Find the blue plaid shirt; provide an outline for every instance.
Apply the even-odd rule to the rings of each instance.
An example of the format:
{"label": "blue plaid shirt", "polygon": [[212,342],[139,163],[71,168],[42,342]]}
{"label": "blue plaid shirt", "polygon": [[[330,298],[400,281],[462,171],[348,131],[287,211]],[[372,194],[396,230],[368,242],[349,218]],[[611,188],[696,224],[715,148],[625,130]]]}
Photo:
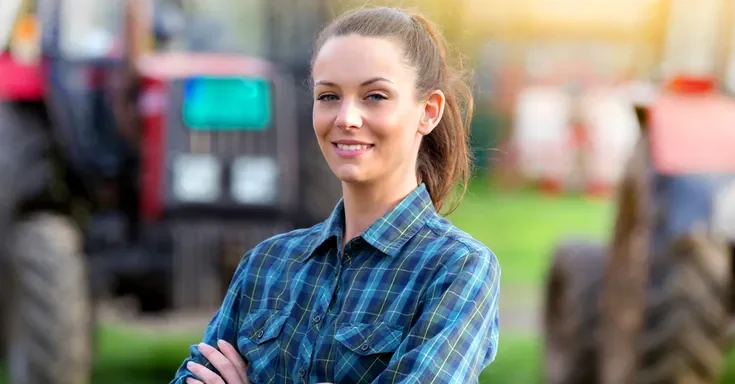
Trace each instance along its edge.
{"label": "blue plaid shirt", "polygon": [[[267,239],[246,254],[236,272],[224,301],[207,328],[203,342],[216,347],[217,339],[223,339],[235,345],[248,364],[248,376],[252,383],[476,383],[480,373],[496,357],[498,342],[498,303],[500,268],[495,255],[484,245],[454,226],[435,211],[426,187],[422,184],[396,207],[374,223],[360,236],[349,241],[340,255],[344,224],[343,206],[341,201],[326,221],[308,229],[299,229]],[[186,368],[186,362],[193,360],[213,369],[193,345],[190,356],[179,369],[172,383],[185,383],[186,377],[194,377]]]}

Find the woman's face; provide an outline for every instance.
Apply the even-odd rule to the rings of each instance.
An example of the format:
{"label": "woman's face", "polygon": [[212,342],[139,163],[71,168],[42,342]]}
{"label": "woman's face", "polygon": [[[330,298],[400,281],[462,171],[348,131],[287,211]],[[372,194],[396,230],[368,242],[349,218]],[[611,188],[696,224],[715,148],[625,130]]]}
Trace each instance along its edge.
{"label": "woman's face", "polygon": [[426,100],[418,100],[415,90],[416,71],[407,65],[401,47],[389,39],[374,38],[349,35],[329,39],[322,47],[315,59],[313,69],[314,93],[313,122],[316,135],[322,151],[332,170],[341,181],[349,183],[370,183],[382,180],[400,181],[407,177],[416,178],[416,163],[421,137],[429,133],[441,116],[444,99],[440,91],[433,92]]}

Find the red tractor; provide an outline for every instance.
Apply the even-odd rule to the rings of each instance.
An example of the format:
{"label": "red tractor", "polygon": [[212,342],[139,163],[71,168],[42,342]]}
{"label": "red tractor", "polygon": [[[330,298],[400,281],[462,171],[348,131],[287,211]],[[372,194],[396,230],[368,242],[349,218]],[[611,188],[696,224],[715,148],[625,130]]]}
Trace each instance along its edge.
{"label": "red tractor", "polygon": [[323,4],[261,1],[232,2],[225,0],[170,2],[147,0],[4,0],[0,9],[0,266],[0,348],[12,384],[87,384],[93,350],[94,302],[112,295],[135,295],[142,310],[213,308],[218,304],[235,268],[246,248],[275,233],[323,221],[337,201],[341,190],[319,153],[310,125],[310,96],[304,84],[308,74],[310,42],[325,13]]}
{"label": "red tractor", "polygon": [[546,378],[548,383],[713,383],[719,376],[725,354],[732,344],[735,307],[735,100],[715,90],[713,80],[698,78],[675,78],[650,104],[637,108],[642,134],[619,187],[615,225],[608,244],[600,244],[587,240],[567,240],[556,248],[545,291],[544,330],[546,349]]}

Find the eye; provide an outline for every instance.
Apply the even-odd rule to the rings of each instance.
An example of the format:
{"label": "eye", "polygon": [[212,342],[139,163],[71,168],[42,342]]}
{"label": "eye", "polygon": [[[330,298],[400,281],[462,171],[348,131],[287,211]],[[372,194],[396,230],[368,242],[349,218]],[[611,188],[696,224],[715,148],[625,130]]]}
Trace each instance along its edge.
{"label": "eye", "polygon": [[387,97],[384,95],[378,93],[374,93],[367,96],[367,99],[374,101],[387,100]]}
{"label": "eye", "polygon": [[334,101],[338,100],[338,97],[336,95],[332,94],[322,94],[317,97],[317,100],[329,102],[330,101]]}

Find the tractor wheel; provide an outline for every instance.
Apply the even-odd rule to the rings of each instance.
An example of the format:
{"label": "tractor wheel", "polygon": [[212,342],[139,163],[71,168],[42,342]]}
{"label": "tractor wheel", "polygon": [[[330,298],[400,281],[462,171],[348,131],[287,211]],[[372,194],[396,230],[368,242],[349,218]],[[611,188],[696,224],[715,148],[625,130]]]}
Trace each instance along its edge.
{"label": "tractor wheel", "polygon": [[82,238],[75,225],[64,217],[50,214],[38,214],[16,225],[9,237],[9,255],[13,274],[11,303],[9,314],[10,333],[6,352],[10,382],[17,384],[89,384],[91,371],[93,314],[85,264],[82,252]]}
{"label": "tractor wheel", "polygon": [[636,383],[712,383],[717,381],[725,354],[730,345],[728,333],[732,262],[726,247],[717,245],[706,235],[693,234],[677,240],[663,257],[657,257],[652,263],[646,298],[646,316],[640,344],[641,348]]}
{"label": "tractor wheel", "polygon": [[4,186],[0,190],[0,237],[5,235],[15,213],[16,205],[24,199],[39,193],[45,188],[50,176],[51,166],[46,155],[49,148],[49,141],[44,130],[45,122],[37,107],[29,105],[0,102],[0,185]]}
{"label": "tractor wheel", "polygon": [[568,240],[559,245],[554,252],[550,274],[547,282],[544,300],[545,306],[543,316],[543,331],[545,339],[545,369],[546,381],[550,384],[571,384],[596,382],[597,374],[597,352],[596,337],[598,325],[598,300],[603,272],[605,256],[605,249],[602,244],[581,240]]}
{"label": "tractor wheel", "polygon": [[7,255],[6,236],[13,220],[18,203],[24,199],[40,192],[46,184],[50,171],[50,166],[46,159],[45,155],[48,148],[48,142],[43,129],[45,123],[43,118],[34,106],[4,102],[0,102],[0,187],[0,235],[0,359],[4,358],[7,329],[7,308],[9,304],[9,263]]}

